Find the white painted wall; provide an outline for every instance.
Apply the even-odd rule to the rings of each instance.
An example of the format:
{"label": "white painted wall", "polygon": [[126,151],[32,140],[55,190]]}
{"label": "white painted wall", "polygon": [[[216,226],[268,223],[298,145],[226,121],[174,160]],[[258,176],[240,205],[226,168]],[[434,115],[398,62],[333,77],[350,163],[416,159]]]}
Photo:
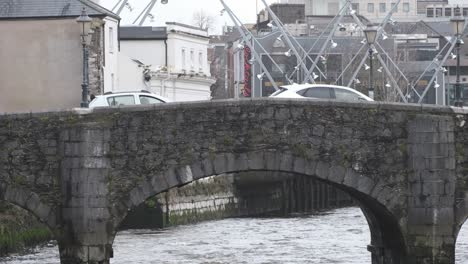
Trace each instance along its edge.
{"label": "white painted wall", "polygon": [[168,33],[168,51],[169,55],[168,64],[171,70],[175,72],[198,73],[203,75],[210,76],[210,72],[207,55],[209,40],[207,31],[185,27],[178,25],[168,25],[167,31]]}
{"label": "white painted wall", "polygon": [[159,66],[165,66],[165,45],[163,40],[121,40],[120,44],[122,53],[133,59],[137,59],[146,65],[152,65],[153,68],[157,68]]}
{"label": "white painted wall", "polygon": [[[173,71],[178,72],[185,72],[188,74],[192,72],[207,75],[205,76],[210,76],[209,66],[208,65],[207,53],[209,40],[208,39],[196,38],[186,35],[177,33],[172,33],[168,35],[168,51],[169,55],[168,64]],[[183,56],[185,53],[185,59]]]}
{"label": "white painted wall", "polygon": [[138,64],[131,60],[132,59],[123,53],[119,53],[118,59],[119,63],[118,72],[119,79],[118,80],[118,85],[114,91],[119,92],[129,91],[133,91],[148,90],[148,87],[144,80],[143,75],[143,68],[138,66]]}
{"label": "white painted wall", "polygon": [[[397,2],[393,0],[370,0],[364,1],[354,0],[351,2],[359,4],[359,14],[365,17],[373,22],[381,22],[392,8],[392,4]],[[398,6],[397,12],[393,13],[392,18],[396,20],[403,21],[415,21],[419,20],[417,13],[417,0],[402,0]],[[368,4],[373,4],[374,8],[374,12],[368,12]],[[385,2],[385,12],[380,12],[380,4]],[[404,12],[404,7],[405,3],[409,5],[409,12]]]}
{"label": "white painted wall", "polygon": [[119,70],[118,69],[118,55],[119,51],[118,36],[118,30],[119,24],[117,20],[113,18],[107,17],[104,19],[105,23],[104,28],[105,64],[103,68],[104,74],[104,86],[103,93],[118,89]]}

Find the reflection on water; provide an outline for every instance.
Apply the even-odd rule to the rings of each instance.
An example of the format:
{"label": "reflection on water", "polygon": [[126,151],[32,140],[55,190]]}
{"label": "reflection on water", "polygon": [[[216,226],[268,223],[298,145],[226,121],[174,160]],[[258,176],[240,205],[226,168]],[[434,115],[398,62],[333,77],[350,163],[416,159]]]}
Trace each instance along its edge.
{"label": "reflection on water", "polygon": [[[360,264],[371,263],[370,254],[366,249],[370,239],[370,234],[366,221],[359,208],[346,208],[319,215],[292,218],[228,219],[220,221],[214,221],[160,230],[137,230],[121,232],[117,235],[114,245],[114,257],[110,263],[125,264],[131,263],[142,264],[154,263],[175,264],[229,264],[233,263],[246,264],[263,264],[282,263],[286,264],[313,263],[323,263]],[[59,264],[57,247],[45,247],[37,250],[35,254],[23,256],[13,256],[0,262],[11,264]],[[457,263],[467,263],[468,257],[468,230],[459,234],[465,241],[459,241],[457,252],[460,252]]]}

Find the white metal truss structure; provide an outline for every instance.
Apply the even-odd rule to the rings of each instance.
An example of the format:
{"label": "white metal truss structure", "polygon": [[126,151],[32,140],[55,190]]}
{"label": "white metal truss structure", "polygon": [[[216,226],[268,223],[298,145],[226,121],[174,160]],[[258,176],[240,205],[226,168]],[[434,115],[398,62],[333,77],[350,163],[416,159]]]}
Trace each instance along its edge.
{"label": "white metal truss structure", "polygon": [[[303,48],[298,42],[297,39],[292,36],[285,27],[284,25],[272,10],[265,0],[262,0],[267,10],[280,31],[281,32],[281,36],[285,39],[288,46],[294,53],[297,59],[298,58],[302,58],[297,50],[295,45],[291,42],[293,41],[296,43],[297,47],[301,47],[300,48],[306,57],[307,58],[309,58],[312,62],[312,60]],[[309,70],[306,65],[306,61],[301,59],[301,60],[298,66],[302,68],[307,74],[305,80],[304,78],[304,83],[308,81],[310,76],[310,74]],[[327,78],[322,71],[319,70],[320,74],[325,78]],[[312,83],[315,83],[315,78],[312,78]],[[317,62],[319,61],[314,61],[313,67]]]}
{"label": "white metal truss structure", "polygon": [[[137,22],[139,26],[142,26],[145,22],[147,18],[152,16],[150,13],[154,7],[157,1],[158,0],[150,0],[145,8],[140,12],[138,16],[133,23],[133,24],[137,24]],[[116,13],[118,16],[122,12],[125,7],[129,8],[132,12],[132,8],[130,5],[129,0],[119,0],[112,9],[112,11]]]}
{"label": "white metal truss structure", "polygon": [[[415,82],[411,82],[379,42],[387,38],[384,29],[388,23],[393,23],[392,16],[400,4],[401,0],[397,0],[379,26],[375,43],[371,46],[364,40],[361,46],[336,80],[335,84],[340,80],[351,67],[360,55],[364,55],[357,68],[352,72],[352,76],[347,83],[348,88],[357,81],[356,77],[365,65],[369,55],[368,49],[372,49],[375,51],[373,55],[379,62],[381,66],[380,71],[385,70],[386,76],[391,83],[386,87],[392,87],[398,94],[401,102],[407,103],[409,95],[412,93],[417,96],[418,103],[421,103],[436,79],[439,72],[445,70],[443,66],[447,60],[455,46],[457,41],[455,37],[444,47],[440,51],[436,58],[442,57],[445,53],[442,60],[435,59],[425,70]],[[298,59],[298,63],[290,75],[285,76],[289,82],[295,74],[302,70],[304,73],[302,83],[310,82],[314,83],[317,76],[314,71],[317,70],[322,77],[326,78],[326,73],[322,72],[318,66],[319,60],[327,55],[327,49],[333,44],[333,38],[340,25],[343,18],[346,14],[350,14],[357,25],[363,31],[366,27],[357,16],[355,11],[352,9],[351,0],[345,0],[343,7],[338,13],[330,22],[313,44],[309,51],[305,51],[304,47],[300,44],[296,38],[290,33],[282,22],[271,9],[265,0],[262,1],[272,20],[270,25],[275,25],[280,34],[278,40],[284,41],[289,48],[289,53],[293,53]],[[266,75],[276,90],[278,88],[268,70],[262,62],[260,56],[254,49],[250,42],[254,42],[269,58],[272,62],[279,70],[283,75],[283,71],[250,31],[245,28],[242,23],[225,3],[224,0],[220,0],[226,10],[230,16],[242,37],[243,42],[249,46],[253,55],[263,71],[262,75]],[[435,72],[422,94],[418,93],[415,86],[428,71],[432,69],[435,64]],[[323,40],[324,36],[331,25],[334,25],[322,45],[316,57],[312,60],[309,53],[315,48],[316,44]],[[399,80],[406,82],[406,91],[402,91],[399,85]],[[312,62],[311,68],[307,68],[307,59]],[[397,72],[395,77],[391,72],[390,67]],[[464,24],[466,29],[468,24]]]}
{"label": "white metal truss structure", "polygon": [[[275,90],[278,90],[278,87],[276,83],[272,77],[269,71],[264,64],[261,57],[255,50],[252,43],[249,40],[249,36],[248,38],[247,34],[251,34],[250,31],[246,30],[238,18],[226,4],[223,0],[220,0],[224,8],[224,9],[228,14],[234,23],[239,33],[240,33],[245,44],[249,46],[251,53],[254,57],[256,62],[259,64],[263,71],[263,72],[267,77],[273,86]],[[251,40],[252,40],[257,43],[263,48],[257,40],[252,36]],[[271,60],[274,61],[271,57],[272,56],[268,55]],[[263,77],[259,78],[260,79]]]}
{"label": "white metal truss structure", "polygon": [[[419,100],[418,103],[422,103],[423,100],[430,88],[434,82],[437,76],[437,73],[442,70],[442,68],[445,63],[455,47],[457,42],[458,41],[460,36],[456,36],[458,37],[452,37],[451,41],[448,43],[450,46],[449,50],[446,53],[444,57],[440,62],[441,63],[436,63],[439,61],[436,61],[437,57],[433,60],[433,63],[435,63],[437,67],[436,68],[435,73],[432,77],[427,86],[421,95]],[[462,32],[467,29],[467,25],[465,22],[465,26],[463,31]],[[439,54],[442,54],[443,50],[442,48]],[[428,70],[427,68],[426,71]]]}

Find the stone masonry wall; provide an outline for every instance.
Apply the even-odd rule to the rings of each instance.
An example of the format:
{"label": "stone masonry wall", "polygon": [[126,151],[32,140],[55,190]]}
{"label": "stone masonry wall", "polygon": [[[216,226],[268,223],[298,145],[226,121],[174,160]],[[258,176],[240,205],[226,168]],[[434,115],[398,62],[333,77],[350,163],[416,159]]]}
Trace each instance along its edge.
{"label": "stone masonry wall", "polygon": [[63,260],[107,261],[112,254],[112,244],[117,227],[128,211],[158,194],[208,176],[249,171],[278,171],[307,176],[339,187],[360,202],[370,223],[374,259],[385,259],[385,263],[429,263],[446,264],[453,263],[455,243],[459,228],[467,218],[468,140],[467,110],[427,106],[372,103],[350,103],[321,101],[257,99],[253,100],[202,102],[196,103],[98,109],[85,113],[70,112],[0,116],[0,198],[25,208],[47,223],[58,237]]}

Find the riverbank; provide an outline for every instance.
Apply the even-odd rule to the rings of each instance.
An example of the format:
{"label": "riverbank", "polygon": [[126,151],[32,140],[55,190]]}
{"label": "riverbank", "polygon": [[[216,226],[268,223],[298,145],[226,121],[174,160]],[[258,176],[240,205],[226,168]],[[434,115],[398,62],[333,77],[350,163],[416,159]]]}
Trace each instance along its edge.
{"label": "riverbank", "polygon": [[14,206],[0,202],[0,256],[5,256],[14,253],[20,252],[44,243],[53,239],[51,234],[47,227],[38,222],[38,221],[25,211]]}

